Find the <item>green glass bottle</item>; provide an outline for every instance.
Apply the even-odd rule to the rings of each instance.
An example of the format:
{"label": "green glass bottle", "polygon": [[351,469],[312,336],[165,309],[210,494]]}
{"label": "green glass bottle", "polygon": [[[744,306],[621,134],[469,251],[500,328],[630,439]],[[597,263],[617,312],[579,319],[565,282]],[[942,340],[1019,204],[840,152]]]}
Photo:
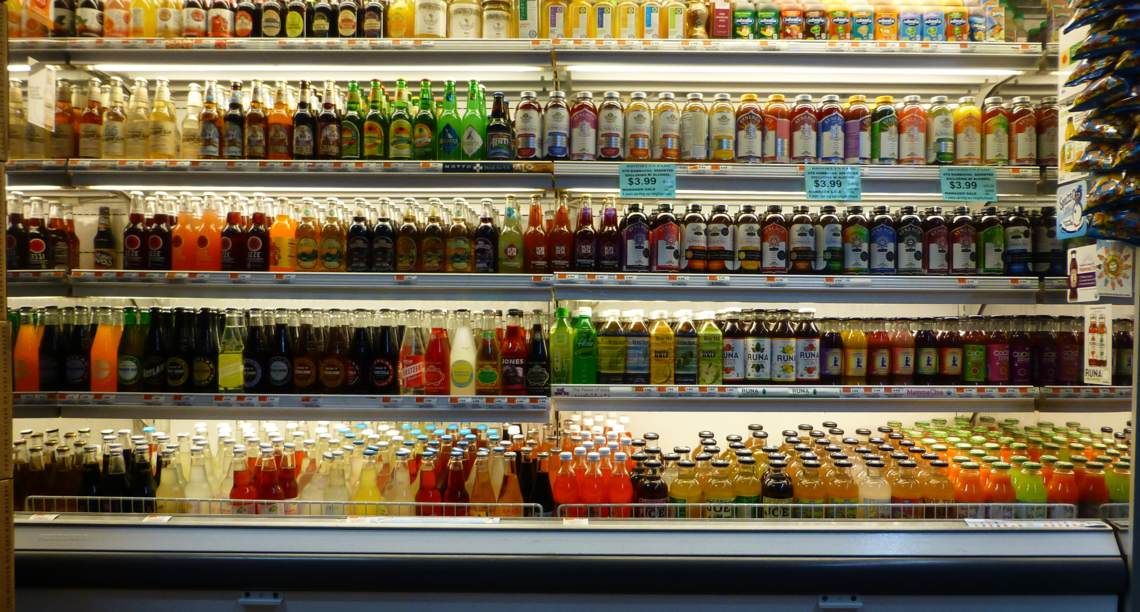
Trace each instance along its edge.
{"label": "green glass bottle", "polygon": [[483,105],[478,81],[470,80],[467,98],[467,105],[461,123],[461,160],[468,160],[481,161],[486,159],[486,122],[485,113],[482,109]]}
{"label": "green glass bottle", "polygon": [[398,78],[396,95],[389,121],[389,160],[411,160],[413,155],[413,142],[412,133],[413,119],[409,105],[410,96],[406,88],[406,80]]}
{"label": "green glass bottle", "polygon": [[460,146],[460,135],[462,127],[462,120],[458,112],[454,80],[446,80],[442,103],[442,107],[437,120],[438,131],[437,148],[437,160],[460,160],[462,153]]}
{"label": "green glass bottle", "polygon": [[434,97],[431,90],[431,81],[424,78],[421,82],[421,90],[418,102],[418,109],[414,116],[413,127],[413,159],[420,160],[436,160],[437,140],[437,119],[432,106]]}
{"label": "green glass bottle", "polygon": [[381,160],[386,159],[387,148],[386,143],[388,131],[388,119],[383,110],[383,94],[380,81],[374,78],[371,82],[368,104],[368,111],[363,124],[363,145],[362,158],[366,160]]}
{"label": "green glass bottle", "polygon": [[361,99],[358,81],[350,81],[346,105],[346,111],[341,123],[341,159],[352,160],[362,159],[362,138],[364,126],[364,118],[361,112]]}
{"label": "green glass bottle", "polygon": [[587,307],[580,307],[577,314],[578,319],[574,332],[573,352],[571,378],[573,384],[597,384],[597,335],[591,319],[591,309]]}
{"label": "green glass bottle", "polygon": [[574,330],[570,327],[569,308],[560,307],[556,309],[556,321],[550,332],[550,353],[553,384],[570,384],[572,379],[572,371],[574,339]]}
{"label": "green glass bottle", "polygon": [[524,244],[518,208],[514,196],[508,194],[504,215],[503,229],[499,237],[498,269],[499,273],[522,273],[524,268]]}

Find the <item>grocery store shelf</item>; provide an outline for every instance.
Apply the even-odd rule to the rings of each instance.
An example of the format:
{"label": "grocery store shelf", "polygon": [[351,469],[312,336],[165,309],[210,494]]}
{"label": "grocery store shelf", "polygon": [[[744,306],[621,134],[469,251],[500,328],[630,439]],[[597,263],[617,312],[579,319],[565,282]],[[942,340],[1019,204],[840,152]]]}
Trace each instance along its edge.
{"label": "grocery store shelf", "polygon": [[661,274],[612,274],[556,273],[554,277],[554,294],[557,299],[659,299],[675,301],[815,302],[820,303],[946,303],[953,304],[976,303],[1008,303],[1033,304],[1037,302],[1038,278],[1016,277],[882,276],[755,275]]}
{"label": "grocery store shelf", "polygon": [[1107,387],[1086,386],[1082,387],[1044,387],[1039,389],[1038,412],[1086,412],[1090,413],[1103,412],[1126,412],[1131,410],[1132,387]]}
{"label": "grocery store shelf", "polygon": [[[792,196],[805,194],[805,166],[792,164],[675,164],[677,196],[684,196],[684,192],[739,192],[743,195],[777,192]],[[940,168],[935,166],[862,166],[862,188],[864,200],[879,194],[904,194],[941,199]],[[583,162],[554,162],[553,167],[555,185],[560,189],[603,192],[619,190],[620,162]],[[1039,169],[1035,167],[996,168],[998,196],[1034,196],[1038,194]]]}
{"label": "grocery store shelf", "polygon": [[601,405],[620,403],[620,410],[642,412],[896,412],[955,412],[964,402],[968,411],[1033,412],[1037,389],[1033,387],[961,387],[907,386],[877,387],[814,386],[643,386],[557,385],[552,388],[556,410],[596,409]]}
{"label": "grocery store shelf", "polygon": [[[1064,304],[1068,303],[1068,294],[1067,279],[1063,277],[1045,279],[1043,286],[1042,299],[1042,303],[1047,304]],[[1095,303],[1105,304],[1132,306],[1135,302],[1135,297],[1111,296],[1104,295]]]}
{"label": "grocery store shelf", "polygon": [[14,418],[40,418],[53,417],[76,418],[217,419],[333,419],[492,422],[499,421],[522,422],[548,422],[551,400],[545,397],[395,396],[179,394],[104,393],[14,393],[12,397]]}
{"label": "grocery store shelf", "polygon": [[6,275],[6,296],[11,297],[60,297],[68,295],[69,288],[66,270],[55,270],[33,271],[8,271]]}
{"label": "grocery store shelf", "polygon": [[551,275],[494,274],[490,275],[459,274],[327,273],[219,272],[142,272],[75,270],[70,274],[71,296],[77,297],[243,298],[338,299],[372,300],[386,298],[449,300],[492,299],[497,300],[549,301],[551,294]]}
{"label": "grocery store shelf", "polygon": [[72,160],[62,167],[62,160],[23,160],[6,162],[10,186],[138,187],[175,186],[187,188],[256,188],[266,192],[292,188],[315,188],[343,190],[441,187],[441,174],[462,175],[463,186],[476,188],[523,189],[548,189],[552,188],[550,163],[511,162],[323,161],[185,160]]}

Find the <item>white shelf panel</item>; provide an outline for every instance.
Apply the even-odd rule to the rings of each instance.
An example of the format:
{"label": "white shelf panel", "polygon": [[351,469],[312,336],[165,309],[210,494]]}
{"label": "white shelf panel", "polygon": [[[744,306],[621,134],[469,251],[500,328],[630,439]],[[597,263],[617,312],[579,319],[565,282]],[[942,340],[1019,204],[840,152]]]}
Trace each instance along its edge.
{"label": "white shelf panel", "polygon": [[1036,303],[1040,283],[1037,278],[1022,277],[878,276],[764,275],[735,275],[635,273],[618,274],[556,273],[553,280],[555,297],[561,299],[645,299],[649,296],[658,299],[676,301],[818,302],[837,303]]}
{"label": "white shelf panel", "polygon": [[670,386],[556,385],[552,388],[555,408],[559,410],[597,409],[601,405],[619,404],[622,411],[655,412],[802,412],[953,412],[965,402],[968,411],[1031,412],[1038,390],[1033,387],[944,387],[924,386],[860,387],[838,386]]}
{"label": "white shelf panel", "polygon": [[75,270],[70,277],[72,297],[107,297],[230,298],[351,299],[371,300],[385,298],[452,300],[493,299],[498,300],[550,301],[552,276],[519,274],[325,273],[223,272],[142,272]]}
{"label": "white shelf panel", "polygon": [[[751,192],[784,192],[802,197],[805,191],[804,165],[791,164],[695,164],[677,163],[676,168],[676,187],[680,197],[684,191]],[[875,194],[914,194],[941,199],[940,169],[936,166],[861,166],[864,197],[868,200]],[[555,185],[560,189],[615,191],[619,189],[620,162],[567,162],[555,161],[553,167]],[[1040,169],[1035,167],[996,167],[998,196],[1037,196]]]}
{"label": "white shelf panel", "polygon": [[1039,411],[1046,412],[1130,412],[1133,392],[1132,387],[1107,387],[1085,386],[1083,387],[1045,387],[1040,389]]}
{"label": "white shelf panel", "polygon": [[548,421],[551,399],[544,397],[410,396],[292,395],[99,393],[98,393],[13,393],[13,414],[17,418],[63,417],[68,418],[142,418],[187,419],[208,418],[405,420],[482,422],[487,421],[541,422]]}

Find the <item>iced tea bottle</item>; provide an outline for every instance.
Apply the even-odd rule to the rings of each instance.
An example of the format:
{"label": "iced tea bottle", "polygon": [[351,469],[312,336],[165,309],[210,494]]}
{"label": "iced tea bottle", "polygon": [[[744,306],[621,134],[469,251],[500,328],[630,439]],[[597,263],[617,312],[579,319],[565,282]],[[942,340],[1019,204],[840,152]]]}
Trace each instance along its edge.
{"label": "iced tea bottle", "polygon": [[934,319],[925,317],[918,319],[917,330],[914,335],[915,362],[913,383],[919,385],[933,385],[938,384],[940,355],[938,338],[934,328]]}
{"label": "iced tea bottle", "polygon": [[967,207],[956,207],[954,211],[954,216],[949,226],[950,256],[950,273],[956,275],[977,275],[978,232]]}
{"label": "iced tea bottle", "polygon": [[890,341],[891,345],[891,385],[914,385],[915,378],[916,339],[910,328],[910,322],[905,319],[896,319],[891,321]]}
{"label": "iced tea bottle", "polygon": [[866,334],[868,354],[868,366],[866,384],[873,385],[891,385],[890,379],[892,358],[892,345],[890,335],[887,329],[887,319],[877,318],[869,320]]}
{"label": "iced tea bottle", "polygon": [[[731,308],[726,310],[726,317],[725,324],[721,332],[723,340],[723,372],[722,379],[725,384],[743,384],[746,376],[746,334],[740,323],[739,315],[740,309]],[[792,333],[793,342],[794,345],[794,333]]]}
{"label": "iced tea bottle", "polygon": [[675,358],[673,371],[674,383],[680,385],[690,385],[698,383],[699,343],[699,336],[696,327],[691,319],[691,311],[685,310],[676,311],[677,323],[674,332],[674,340],[673,347]]}
{"label": "iced tea bottle", "polygon": [[674,333],[667,321],[668,312],[664,310],[651,312],[652,323],[649,332],[649,357],[650,361],[649,374],[649,383],[655,385],[674,385]]}
{"label": "iced tea bottle", "polygon": [[986,381],[986,370],[987,340],[986,335],[983,329],[984,323],[984,316],[972,315],[967,318],[965,330],[962,335],[963,367],[963,382],[976,385]]}
{"label": "iced tea bottle", "polygon": [[820,351],[821,335],[814,318],[815,309],[806,308],[799,311],[800,321],[795,331],[795,358],[796,382],[800,384],[807,384],[812,385],[819,384],[821,376],[820,369]]}
{"label": "iced tea bottle", "polygon": [[843,340],[841,336],[841,330],[844,324],[842,320],[836,319],[824,319],[821,323],[823,331],[820,341],[820,357],[821,367],[819,383],[825,385],[836,385],[841,384],[844,364]]}
{"label": "iced tea bottle", "polygon": [[716,325],[714,313],[710,311],[705,311],[697,314],[699,351],[698,362],[698,384],[707,385],[718,385],[722,383],[723,375],[722,332]]}
{"label": "iced tea bottle", "polygon": [[867,383],[868,365],[868,336],[863,330],[863,322],[856,319],[850,319],[847,325],[847,329],[840,333],[843,345],[843,364],[842,385],[863,385]]}
{"label": "iced tea bottle", "polygon": [[843,262],[842,273],[857,275],[868,274],[870,261],[870,248],[869,244],[870,236],[867,218],[862,215],[862,206],[849,206],[842,224]]}

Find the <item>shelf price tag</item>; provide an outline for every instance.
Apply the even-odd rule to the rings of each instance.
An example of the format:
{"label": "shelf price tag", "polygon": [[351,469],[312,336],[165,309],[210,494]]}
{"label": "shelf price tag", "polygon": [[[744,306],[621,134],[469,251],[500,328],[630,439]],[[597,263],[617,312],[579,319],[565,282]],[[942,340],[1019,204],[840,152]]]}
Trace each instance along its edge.
{"label": "shelf price tag", "polygon": [[620,198],[676,198],[676,169],[675,164],[661,163],[620,163],[619,169]]}
{"label": "shelf price tag", "polygon": [[807,165],[805,169],[805,175],[806,196],[808,200],[849,201],[862,201],[861,183],[862,177],[860,166],[837,166]]}
{"label": "shelf price tag", "polygon": [[997,200],[996,168],[972,167],[940,167],[940,174],[942,197],[944,201],[978,201],[991,202]]}

